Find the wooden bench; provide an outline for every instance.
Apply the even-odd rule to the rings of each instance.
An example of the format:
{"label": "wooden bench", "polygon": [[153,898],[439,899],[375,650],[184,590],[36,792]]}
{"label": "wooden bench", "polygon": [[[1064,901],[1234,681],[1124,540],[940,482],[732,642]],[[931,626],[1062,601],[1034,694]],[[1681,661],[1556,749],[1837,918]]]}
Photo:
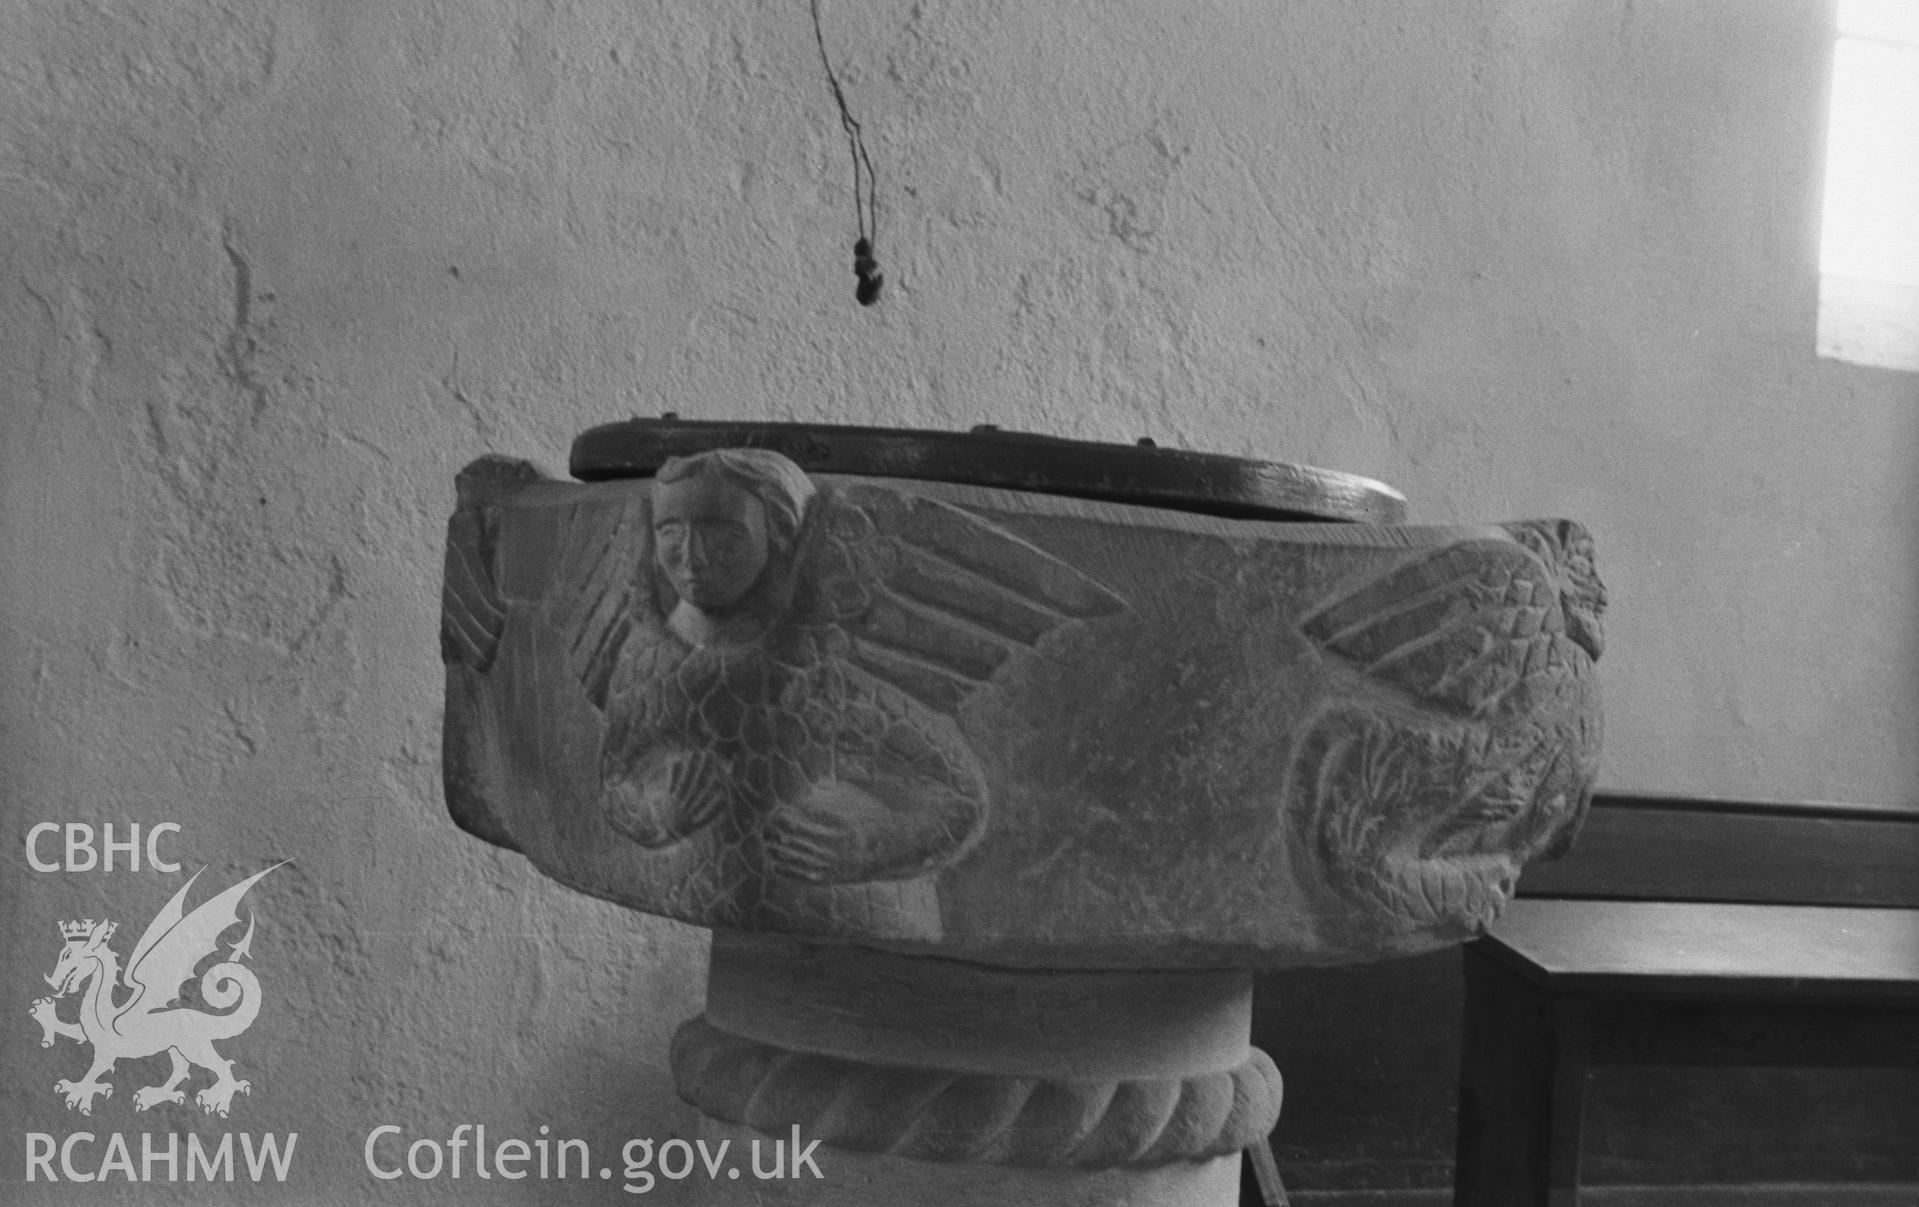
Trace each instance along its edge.
{"label": "wooden bench", "polygon": [[1919,1067],[1919,910],[1596,900],[1521,899],[1513,902],[1489,935],[1465,948],[1466,1002],[1454,1200],[1456,1207],[1570,1207],[1578,1202],[1581,1118],[1589,1070],[1598,1066],[1697,1065]]}

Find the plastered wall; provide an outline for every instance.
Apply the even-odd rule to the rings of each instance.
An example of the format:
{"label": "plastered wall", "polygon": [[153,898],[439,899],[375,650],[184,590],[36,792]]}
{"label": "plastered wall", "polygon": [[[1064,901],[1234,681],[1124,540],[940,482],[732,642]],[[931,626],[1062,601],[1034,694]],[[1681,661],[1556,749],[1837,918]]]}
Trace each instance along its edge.
{"label": "plastered wall", "polygon": [[[1571,515],[1594,530],[1611,591],[1607,785],[1688,793],[1915,803],[1919,377],[1814,360],[1816,217],[1830,15],[1823,3],[1276,0],[824,3],[824,36],[878,174],[883,302],[853,303],[851,169],[805,4],[709,0],[50,0],[0,7],[0,909],[0,1070],[0,1198],[68,1203],[102,1188],[22,1183],[27,1132],[299,1131],[284,1202],[418,1201],[458,1187],[367,1175],[360,1141],[380,1122],[443,1138],[461,1121],[531,1138],[541,1124],[604,1144],[691,1127],[663,1079],[667,1036],[699,1002],[704,936],[571,895],[450,827],[438,794],[440,544],[455,470],[484,451],[526,456],[558,472],[579,429],[632,414],[1021,429],[1257,455],[1364,473],[1401,488],[1418,523]],[[47,1088],[84,1064],[71,1044],[45,1052],[26,1009],[58,951],[57,918],[115,916],[131,938],[196,867],[217,888],[283,858],[250,899],[266,1008],[232,1053],[255,1085],[228,1120],[131,1110],[132,1078],[84,1122]],[[180,872],[35,872],[23,838],[40,821],[181,826],[163,841]],[[502,1201],[557,1201],[530,1182],[488,1187]],[[147,1184],[141,1196],[204,1197],[205,1186]],[[623,1200],[618,1179],[566,1191]]]}

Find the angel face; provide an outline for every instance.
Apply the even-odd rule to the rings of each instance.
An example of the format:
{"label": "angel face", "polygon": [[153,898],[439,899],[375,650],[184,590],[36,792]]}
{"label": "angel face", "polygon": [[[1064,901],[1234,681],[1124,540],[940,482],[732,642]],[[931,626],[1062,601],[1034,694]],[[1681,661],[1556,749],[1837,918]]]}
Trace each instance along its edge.
{"label": "angel face", "polygon": [[723,614],[748,598],[769,562],[770,546],[765,507],[751,492],[717,474],[706,474],[657,484],[654,495],[655,561],[682,600],[708,614]]}

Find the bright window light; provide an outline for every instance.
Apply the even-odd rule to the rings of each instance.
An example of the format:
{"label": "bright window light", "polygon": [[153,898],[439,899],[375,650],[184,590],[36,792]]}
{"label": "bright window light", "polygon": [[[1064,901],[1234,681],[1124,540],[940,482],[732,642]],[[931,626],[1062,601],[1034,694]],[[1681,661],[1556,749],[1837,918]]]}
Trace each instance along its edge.
{"label": "bright window light", "polygon": [[1861,364],[1919,371],[1919,4],[1911,0],[1841,0],[1835,53],[1821,241],[1821,277],[1817,354]]}

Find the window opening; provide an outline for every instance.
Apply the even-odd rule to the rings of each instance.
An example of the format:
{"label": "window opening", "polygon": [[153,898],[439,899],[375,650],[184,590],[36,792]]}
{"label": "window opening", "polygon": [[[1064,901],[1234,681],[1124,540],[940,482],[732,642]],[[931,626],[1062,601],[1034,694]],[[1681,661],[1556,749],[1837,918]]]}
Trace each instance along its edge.
{"label": "window opening", "polygon": [[1839,0],[1821,234],[1817,355],[1867,365],[1919,371],[1919,4],[1909,0]]}

